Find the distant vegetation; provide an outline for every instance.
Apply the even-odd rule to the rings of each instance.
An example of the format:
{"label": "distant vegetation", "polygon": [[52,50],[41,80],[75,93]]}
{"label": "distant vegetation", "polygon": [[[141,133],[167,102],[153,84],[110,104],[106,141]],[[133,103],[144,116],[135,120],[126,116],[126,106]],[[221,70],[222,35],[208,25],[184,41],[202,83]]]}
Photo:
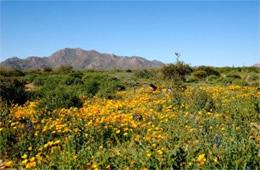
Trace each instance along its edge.
{"label": "distant vegetation", "polygon": [[208,66],[192,67],[178,59],[175,63],[169,64],[160,69],[152,69],[136,70],[132,69],[122,70],[97,71],[92,69],[81,71],[73,70],[71,66],[64,65],[56,69],[47,67],[40,70],[32,70],[24,71],[18,70],[8,71],[0,68],[0,159],[4,161],[4,167],[23,168],[57,169],[97,169],[139,169],[143,168],[154,169],[179,168],[202,169],[244,169],[248,168],[257,169],[259,165],[259,152],[256,147],[259,143],[259,119],[260,107],[259,76],[260,72],[259,68],[245,67],[212,67]]}

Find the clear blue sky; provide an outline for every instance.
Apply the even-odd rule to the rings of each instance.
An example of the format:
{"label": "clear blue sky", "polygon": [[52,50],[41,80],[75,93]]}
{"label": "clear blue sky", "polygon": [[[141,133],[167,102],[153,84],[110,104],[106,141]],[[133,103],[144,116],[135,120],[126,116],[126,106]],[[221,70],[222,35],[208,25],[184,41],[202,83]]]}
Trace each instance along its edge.
{"label": "clear blue sky", "polygon": [[174,52],[182,53],[180,59],[193,66],[202,65],[225,66],[250,66],[260,61],[260,35],[259,31],[260,15],[260,1],[183,1],[130,1],[126,2],[114,1],[100,1],[96,2],[86,1],[58,1],[54,2],[48,1],[40,1],[36,2],[30,1],[1,1],[1,47],[0,62],[10,57],[15,56],[22,58],[29,56],[48,56],[57,50],[68,47],[73,48],[80,48],[88,50],[93,49],[102,52],[111,53],[124,56],[141,56],[150,60],[154,59],[159,60],[165,63],[175,62]]}

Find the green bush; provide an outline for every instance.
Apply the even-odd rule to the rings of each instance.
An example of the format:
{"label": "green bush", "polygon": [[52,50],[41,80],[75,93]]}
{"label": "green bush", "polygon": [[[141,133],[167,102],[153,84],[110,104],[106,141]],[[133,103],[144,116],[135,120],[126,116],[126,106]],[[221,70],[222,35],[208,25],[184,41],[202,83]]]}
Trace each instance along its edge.
{"label": "green bush", "polygon": [[234,79],[232,82],[232,84],[237,85],[244,86],[248,86],[249,85],[245,80],[239,79]]}
{"label": "green bush", "polygon": [[73,69],[74,68],[70,65],[61,65],[57,70],[58,73],[68,73],[72,71]]}
{"label": "green bush", "polygon": [[66,85],[70,86],[71,85],[76,85],[83,84],[83,82],[80,78],[69,76],[68,76],[63,80],[63,84]]}
{"label": "green bush", "polygon": [[43,67],[43,72],[48,73],[50,73],[54,70],[50,67],[45,67],[44,69]]}
{"label": "green bush", "polygon": [[44,107],[49,111],[51,111],[55,109],[64,108],[77,107],[81,107],[82,105],[82,103],[78,96],[76,96],[73,92],[66,90],[63,88],[56,88],[55,90],[47,91],[46,92],[46,93],[40,102],[40,107]]}
{"label": "green bush", "polygon": [[219,77],[215,75],[211,75],[207,77],[208,82],[209,81],[213,81],[218,79]]}
{"label": "green bush", "polygon": [[78,71],[74,71],[68,74],[70,75],[68,76],[80,79],[82,79],[82,78],[84,74],[82,72]]}
{"label": "green bush", "polygon": [[178,61],[176,64],[170,64],[166,65],[161,69],[161,73],[162,73],[164,79],[173,80],[178,80],[185,81],[186,74],[187,75],[188,75],[192,72],[192,68],[187,64],[183,64],[185,63],[183,62]]}
{"label": "green bush", "polygon": [[255,73],[251,74],[249,74],[247,80],[250,81],[258,81],[260,79],[260,75]]}
{"label": "green bush", "polygon": [[229,73],[231,74],[227,74],[226,77],[230,78],[241,79],[241,76],[237,74]]}
{"label": "green bush", "polygon": [[84,88],[82,93],[84,96],[91,97],[95,96],[99,89],[99,85],[100,85],[98,81],[94,80],[90,80],[85,83]]}
{"label": "green bush", "polygon": [[198,82],[199,80],[199,78],[192,75],[191,75],[187,77],[187,82],[191,82],[189,83],[194,82]]}
{"label": "green bush", "polygon": [[25,103],[27,99],[27,97],[25,89],[24,84],[19,81],[18,79],[14,78],[9,78],[0,76],[0,99],[4,101],[9,105],[15,103],[20,104],[20,105]]}
{"label": "green bush", "polygon": [[217,79],[213,82],[215,83],[219,83],[227,85],[233,84],[232,83],[234,79],[235,78],[225,77],[221,77]]}
{"label": "green bush", "polygon": [[7,70],[3,68],[0,69],[0,74],[1,76],[12,77],[18,77],[25,76],[25,73],[21,70],[17,69],[13,70]]}
{"label": "green bush", "polygon": [[135,75],[137,78],[141,78],[148,79],[154,76],[155,75],[151,72],[147,70],[140,70],[142,71],[137,71],[139,72],[135,73]]}
{"label": "green bush", "polygon": [[207,76],[211,75],[220,76],[220,74],[217,70],[212,67],[208,66],[199,66],[198,69],[198,71],[205,71]]}
{"label": "green bush", "polygon": [[53,90],[53,89],[57,88],[62,80],[62,77],[60,76],[51,76],[47,78],[44,84],[41,89],[43,91]]}
{"label": "green bush", "polygon": [[46,78],[42,76],[38,75],[40,76],[35,77],[33,81],[33,84],[37,86],[41,86],[44,85],[44,84],[46,80]]}
{"label": "green bush", "polygon": [[193,95],[191,97],[192,99],[190,100],[194,102],[191,102],[191,111],[199,111],[203,110],[208,111],[214,110],[215,108],[214,100],[212,98],[208,93],[207,95],[207,92],[198,88],[195,88],[192,93]]}
{"label": "green bush", "polygon": [[192,76],[199,78],[197,79],[203,79],[207,77],[207,72],[205,71],[199,70],[194,72],[193,71]]}
{"label": "green bush", "polygon": [[120,82],[114,81],[107,81],[100,85],[100,89],[97,94],[98,97],[103,98],[111,99],[116,98],[116,92],[118,91],[125,90],[125,86],[123,86]]}

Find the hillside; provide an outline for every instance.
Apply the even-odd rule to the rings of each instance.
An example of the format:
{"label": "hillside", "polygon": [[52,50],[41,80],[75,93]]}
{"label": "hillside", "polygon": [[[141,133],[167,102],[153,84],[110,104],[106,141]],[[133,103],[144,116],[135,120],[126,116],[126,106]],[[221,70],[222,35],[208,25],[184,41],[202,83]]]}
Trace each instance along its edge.
{"label": "hillside", "polygon": [[10,58],[0,63],[0,67],[8,69],[19,69],[23,70],[34,69],[41,69],[45,67],[57,68],[63,65],[71,65],[74,69],[78,70],[91,69],[99,70],[120,69],[135,69],[148,68],[146,69],[155,68],[159,68],[163,66],[163,63],[156,60],[150,61],[144,58],[135,56],[129,57],[117,56],[113,54],[102,53],[92,50],[87,51],[79,48],[73,49],[75,48],[64,48],[66,49],[59,50],[55,52],[49,57],[40,57],[34,56],[28,57],[24,59],[20,59],[16,57]]}

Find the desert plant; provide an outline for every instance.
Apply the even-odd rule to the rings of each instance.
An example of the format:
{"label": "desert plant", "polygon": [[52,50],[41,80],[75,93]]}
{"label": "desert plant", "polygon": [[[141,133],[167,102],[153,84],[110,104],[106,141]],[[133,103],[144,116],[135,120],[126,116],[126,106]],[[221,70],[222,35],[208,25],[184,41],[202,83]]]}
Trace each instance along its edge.
{"label": "desert plant", "polygon": [[138,78],[142,78],[147,79],[151,78],[154,74],[151,72],[145,69],[140,71],[139,71],[135,73],[135,76]]}
{"label": "desert plant", "polygon": [[58,73],[68,73],[72,71],[73,67],[70,65],[61,65],[57,70]]}
{"label": "desert plant", "polygon": [[54,70],[50,67],[45,67],[44,69],[43,67],[43,72],[48,73],[50,73]]}
{"label": "desert plant", "polygon": [[228,74],[225,76],[229,78],[241,79],[241,76],[239,74],[235,74],[232,73]]}
{"label": "desert plant", "polygon": [[33,84],[37,86],[41,86],[44,85],[44,84],[46,80],[46,78],[42,76],[38,75],[40,76],[36,76],[33,81]]}
{"label": "desert plant", "polygon": [[180,55],[179,53],[175,53],[176,57],[177,56],[175,64],[170,64],[166,65],[161,69],[161,73],[162,73],[164,79],[172,80],[176,82],[183,81],[185,81],[185,77],[191,73],[192,72],[192,68],[187,64],[186,64],[182,61],[179,60]]}
{"label": "desert plant", "polygon": [[25,103],[27,99],[24,84],[21,83],[18,79],[14,78],[8,78],[0,76],[0,99],[6,102],[7,102],[8,105],[13,104],[11,103],[23,104]]}
{"label": "desert plant", "polygon": [[202,70],[197,70],[199,71],[192,72],[192,76],[197,77],[199,79],[203,79],[207,77],[207,72]]}
{"label": "desert plant", "polygon": [[81,107],[82,105],[82,103],[80,99],[74,93],[64,89],[65,88],[56,88],[55,90],[47,91],[46,93],[40,102],[40,107],[44,107],[48,110],[51,111],[55,109],[64,108],[77,107]]}
{"label": "desert plant", "polygon": [[237,85],[244,86],[248,86],[249,85],[245,80],[239,79],[234,79],[232,82],[232,84]]}
{"label": "desert plant", "polygon": [[212,67],[208,66],[199,66],[198,69],[198,71],[205,71],[207,76],[211,75],[220,76],[220,74],[217,70]]}

